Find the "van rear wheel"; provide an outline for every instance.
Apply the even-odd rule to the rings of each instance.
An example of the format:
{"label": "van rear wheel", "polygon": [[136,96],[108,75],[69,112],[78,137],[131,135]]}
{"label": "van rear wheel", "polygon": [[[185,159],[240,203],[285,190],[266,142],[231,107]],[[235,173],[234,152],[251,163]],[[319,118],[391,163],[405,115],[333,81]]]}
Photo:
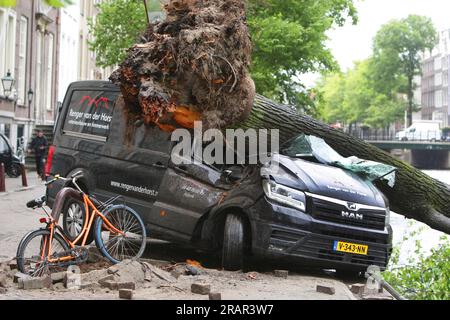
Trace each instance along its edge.
{"label": "van rear wheel", "polygon": [[243,269],[244,265],[245,236],[244,222],[241,216],[234,214],[229,214],[226,218],[224,229],[224,234],[222,250],[222,266],[225,270],[234,271]]}
{"label": "van rear wheel", "polygon": [[[64,231],[70,240],[73,241],[76,239],[82,230],[86,216],[85,212],[84,203],[74,199],[69,198],[66,202],[63,208],[63,227]],[[86,245],[92,243],[94,239],[93,233],[93,229],[92,227],[87,238]]]}

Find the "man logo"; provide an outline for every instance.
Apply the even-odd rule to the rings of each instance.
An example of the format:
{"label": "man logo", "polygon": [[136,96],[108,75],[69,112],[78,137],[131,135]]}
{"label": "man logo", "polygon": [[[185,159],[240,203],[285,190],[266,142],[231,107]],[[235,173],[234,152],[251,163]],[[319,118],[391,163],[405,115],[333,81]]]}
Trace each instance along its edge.
{"label": "man logo", "polygon": [[357,208],[357,205],[354,203],[350,203],[349,201],[348,206],[348,208],[351,210],[355,210],[356,212]]}
{"label": "man logo", "polygon": [[347,211],[342,211],[341,213],[342,217],[354,220],[363,220],[363,214],[354,213],[346,212]]}

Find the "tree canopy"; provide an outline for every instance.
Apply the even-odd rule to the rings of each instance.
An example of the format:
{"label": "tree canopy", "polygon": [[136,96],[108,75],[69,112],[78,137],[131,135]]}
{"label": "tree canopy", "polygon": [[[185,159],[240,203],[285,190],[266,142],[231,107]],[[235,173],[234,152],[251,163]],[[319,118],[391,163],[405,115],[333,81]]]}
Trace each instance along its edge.
{"label": "tree canopy", "polygon": [[[300,105],[308,102],[308,94],[297,77],[303,73],[338,69],[337,65],[330,50],[324,44],[328,40],[326,32],[335,26],[341,26],[349,19],[356,24],[357,14],[352,0],[248,0],[248,22],[254,46],[253,59],[251,71],[258,92],[277,101]],[[105,2],[99,5],[100,12],[96,19],[91,25],[90,29],[94,39],[91,44],[91,48],[96,51],[99,65],[104,66],[110,66],[122,62],[125,52],[135,41],[146,26],[145,14],[142,0],[114,0]],[[151,5],[150,11],[158,10],[159,0],[149,1]]]}
{"label": "tree canopy", "polygon": [[340,122],[344,124],[348,124],[361,123],[376,128],[382,128],[401,118],[404,110],[404,101],[396,97],[392,98],[382,92],[376,90],[376,86],[370,76],[373,62],[373,60],[369,59],[361,62],[357,62],[354,67],[346,72],[331,73],[323,77],[319,83],[316,89],[319,94],[318,113],[319,117],[329,123]]}
{"label": "tree canopy", "polygon": [[402,118],[406,108],[412,123],[412,113],[417,107],[414,103],[415,77],[421,74],[421,55],[425,50],[434,48],[437,40],[436,31],[430,19],[422,16],[411,15],[404,19],[392,21],[382,26],[374,38],[372,56],[366,60],[355,64],[354,68],[344,73],[328,74],[323,77],[316,89],[319,93],[319,115],[329,123],[339,121],[346,124],[359,123],[378,128],[384,127]]}
{"label": "tree canopy", "polygon": [[407,95],[408,105],[407,111],[408,115],[408,125],[412,124],[412,114],[416,109],[417,105],[414,105],[414,91],[416,88],[414,81],[414,77],[421,74],[421,68],[422,54],[427,50],[432,50],[437,43],[437,32],[430,18],[416,15],[409,15],[408,17],[400,20],[394,20],[382,26],[375,36],[373,48],[373,66],[371,76],[374,80],[373,82],[376,86],[376,90],[390,97],[399,93]]}
{"label": "tree canopy", "polygon": [[[115,0],[113,1],[107,1],[97,4],[100,12],[96,17],[96,19],[89,22],[89,28],[93,39],[90,43],[90,48],[97,53],[97,65],[104,67],[111,66],[121,63],[125,58],[127,49],[135,43],[137,38],[145,29],[147,23],[147,19],[144,6],[142,0]],[[153,1],[151,9],[155,9]],[[159,9],[159,3],[156,3]]]}

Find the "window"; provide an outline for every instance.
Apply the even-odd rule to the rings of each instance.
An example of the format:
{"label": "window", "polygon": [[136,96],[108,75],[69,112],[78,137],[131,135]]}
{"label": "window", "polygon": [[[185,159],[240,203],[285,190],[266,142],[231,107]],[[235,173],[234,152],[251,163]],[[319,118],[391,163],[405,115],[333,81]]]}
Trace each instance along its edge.
{"label": "window", "polygon": [[48,39],[48,48],[46,74],[46,91],[45,102],[46,108],[48,111],[52,110],[53,98],[52,100],[53,88],[53,58],[54,42],[54,38],[53,34],[49,34]]}
{"label": "window", "polygon": [[36,90],[35,94],[36,108],[36,112],[38,112],[35,116],[39,117],[39,111],[40,107],[42,104],[42,81],[40,81],[42,76],[43,71],[42,68],[42,57],[43,55],[42,50],[43,44],[42,46],[43,35],[41,31],[37,31],[36,48]]}
{"label": "window", "polygon": [[442,67],[442,60],[440,56],[438,58],[437,56],[434,60],[434,70],[440,70]]}
{"label": "window", "polygon": [[87,91],[75,90],[72,94],[69,106],[68,106],[64,124],[64,134],[80,136],[82,134],[92,136],[96,139],[105,141],[108,136],[112,119],[113,111],[115,106],[115,102],[119,94],[117,91]]}
{"label": "window", "polygon": [[28,19],[22,15],[20,22],[20,31],[19,54],[19,64],[17,81],[18,99],[18,104],[25,105],[26,97],[26,82],[27,50],[28,28]]}
{"label": "window", "polygon": [[438,73],[436,73],[435,76],[435,81],[434,85],[437,86],[441,86],[442,84],[442,73],[440,72]]}
{"label": "window", "polygon": [[443,106],[448,106],[448,97],[449,93],[448,89],[444,90],[443,91],[443,97],[442,95]]}
{"label": "window", "polygon": [[443,73],[443,86],[448,86],[448,84],[449,72],[447,71]]}
{"label": "window", "polygon": [[[0,71],[0,78],[6,75],[9,70],[14,78],[15,64],[15,49],[16,21],[16,16],[14,11],[10,9],[6,9],[0,8]],[[3,88],[0,84],[0,94],[4,95]]]}
{"label": "window", "polygon": [[443,105],[442,104],[443,100],[442,102],[442,90],[439,90],[435,91],[435,107],[438,108],[442,108]]}

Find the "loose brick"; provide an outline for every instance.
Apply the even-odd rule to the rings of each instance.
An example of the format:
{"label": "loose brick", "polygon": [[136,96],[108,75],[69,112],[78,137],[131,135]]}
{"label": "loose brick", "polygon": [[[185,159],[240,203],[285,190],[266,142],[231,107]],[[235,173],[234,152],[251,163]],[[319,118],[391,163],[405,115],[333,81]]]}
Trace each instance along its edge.
{"label": "loose brick", "polygon": [[19,281],[19,279],[24,278],[29,278],[31,277],[27,274],[21,273],[22,272],[17,272],[14,274],[13,281],[14,283],[18,283]]}
{"label": "loose brick", "polygon": [[118,290],[124,289],[135,290],[136,288],[136,284],[133,282],[120,282],[116,284],[118,285],[117,286]]}
{"label": "loose brick", "polygon": [[286,279],[288,276],[289,272],[286,270],[274,270],[274,273],[275,277],[284,278]]}
{"label": "loose brick", "polygon": [[53,283],[57,283],[64,282],[66,276],[66,272],[59,272],[57,273],[52,273],[50,276],[52,280]]}
{"label": "loose brick", "polygon": [[354,284],[350,286],[350,291],[355,294],[361,296],[364,292],[365,284]]}
{"label": "loose brick", "polygon": [[319,285],[319,283],[316,287],[316,291],[320,293],[322,293],[330,295],[334,295],[335,293],[335,288],[333,286],[327,285]]}
{"label": "loose brick", "polygon": [[109,275],[107,276],[102,278],[98,280],[98,283],[103,287],[108,287],[108,281],[114,281],[114,277],[113,275]]}
{"label": "loose brick", "polygon": [[214,292],[214,293],[212,292],[210,293],[209,294],[209,300],[222,300],[221,295],[221,293]]}
{"label": "loose brick", "polygon": [[19,281],[19,288],[25,290],[33,290],[37,289],[50,288],[52,285],[52,281],[50,277],[48,276],[43,276],[45,277],[25,278],[20,278]]}
{"label": "loose brick", "polygon": [[209,294],[211,290],[211,286],[209,284],[193,283],[191,286],[191,292],[197,294],[203,295],[207,295]]}
{"label": "loose brick", "polygon": [[119,298],[124,299],[126,299],[131,300],[133,297],[133,290],[127,289],[120,289],[119,292]]}
{"label": "loose brick", "polygon": [[12,259],[11,261],[6,264],[9,266],[10,270],[14,270],[18,269],[17,264],[17,263],[16,259]]}
{"label": "loose brick", "polygon": [[118,290],[118,283],[116,281],[112,280],[108,280],[104,282],[104,287],[105,287],[111,290]]}

